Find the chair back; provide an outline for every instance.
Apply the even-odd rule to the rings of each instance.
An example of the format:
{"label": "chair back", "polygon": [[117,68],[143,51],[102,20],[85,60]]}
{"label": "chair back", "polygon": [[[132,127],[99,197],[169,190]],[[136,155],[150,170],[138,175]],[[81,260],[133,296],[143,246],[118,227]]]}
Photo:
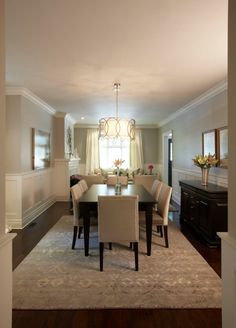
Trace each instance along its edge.
{"label": "chair back", "polygon": [[151,195],[152,193],[152,195],[156,200],[157,201],[158,201],[161,190],[163,183],[159,180],[156,179],[153,183],[152,190]]}
{"label": "chair back", "polygon": [[157,207],[157,211],[159,214],[163,219],[163,225],[168,225],[168,219],[169,205],[172,191],[172,187],[169,186],[164,183],[162,183],[161,190],[158,199]]}
{"label": "chair back", "polygon": [[73,208],[73,212],[74,220],[73,219],[74,226],[78,226],[79,224],[79,200],[83,193],[83,192],[79,184],[76,184],[70,188],[72,197]]}
{"label": "chair back", "polygon": [[148,192],[150,193],[152,192],[152,188],[153,182],[158,178],[154,175],[135,175],[134,178],[134,184],[139,185],[143,185]]}
{"label": "chair back", "polygon": [[86,179],[81,179],[79,182],[79,184],[81,187],[84,193],[85,192],[88,190],[88,186],[86,181],[84,180]]}
{"label": "chair back", "polygon": [[[107,178],[107,185],[116,185],[117,181],[117,176],[115,175],[109,175]],[[127,185],[128,183],[128,177],[126,176],[119,176],[118,178],[118,182],[122,184],[120,185]]]}
{"label": "chair back", "polygon": [[85,180],[87,184],[88,188],[92,185],[95,184],[104,184],[104,177],[101,175],[83,175],[82,178],[82,180]]}
{"label": "chair back", "polygon": [[128,196],[119,195],[115,196],[98,196],[98,226],[99,242],[138,242],[139,238],[139,225],[138,202],[138,195],[134,196]]}

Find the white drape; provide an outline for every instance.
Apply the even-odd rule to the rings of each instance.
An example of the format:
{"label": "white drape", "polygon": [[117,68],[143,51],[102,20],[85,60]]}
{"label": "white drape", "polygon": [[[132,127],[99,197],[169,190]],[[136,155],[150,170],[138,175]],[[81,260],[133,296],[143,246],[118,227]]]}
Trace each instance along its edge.
{"label": "white drape", "polygon": [[86,151],[86,174],[89,174],[94,173],[94,169],[100,168],[99,167],[99,144],[98,133],[98,129],[88,129],[87,132]]}
{"label": "white drape", "polygon": [[135,136],[135,140],[130,143],[130,166],[132,169],[143,168],[144,163],[143,156],[142,134],[141,131],[142,130],[137,129],[136,128]]}

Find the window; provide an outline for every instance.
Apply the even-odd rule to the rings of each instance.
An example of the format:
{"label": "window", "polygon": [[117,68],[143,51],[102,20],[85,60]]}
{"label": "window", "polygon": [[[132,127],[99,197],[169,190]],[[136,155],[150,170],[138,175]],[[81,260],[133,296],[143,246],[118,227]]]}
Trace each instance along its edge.
{"label": "window", "polygon": [[125,160],[124,165],[123,163],[123,168],[129,168],[130,164],[130,141],[128,140],[112,139],[105,138],[99,140],[100,167],[105,169],[110,168],[113,166],[113,161],[118,158]]}

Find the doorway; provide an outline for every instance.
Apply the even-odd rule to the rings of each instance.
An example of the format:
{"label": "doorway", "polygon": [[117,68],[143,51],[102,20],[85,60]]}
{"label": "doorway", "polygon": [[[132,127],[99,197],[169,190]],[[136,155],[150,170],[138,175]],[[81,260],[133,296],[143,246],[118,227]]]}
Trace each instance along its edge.
{"label": "doorway", "polygon": [[163,176],[162,178],[163,182],[164,182],[170,186],[172,186],[172,173],[173,153],[173,147],[172,134],[172,130],[171,130],[164,133],[163,134]]}

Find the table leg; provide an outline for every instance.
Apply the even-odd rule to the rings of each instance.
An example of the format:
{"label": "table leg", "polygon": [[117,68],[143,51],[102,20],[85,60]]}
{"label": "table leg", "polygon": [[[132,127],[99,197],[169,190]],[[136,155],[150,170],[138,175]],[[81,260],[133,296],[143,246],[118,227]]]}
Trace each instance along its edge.
{"label": "table leg", "polygon": [[89,207],[85,207],[83,213],[83,218],[84,236],[84,246],[85,256],[88,256],[89,254],[89,244],[90,226],[90,222]]}
{"label": "table leg", "polygon": [[146,225],[146,235],[147,251],[147,255],[150,256],[151,256],[151,252],[152,236],[152,204],[148,204],[146,207],[145,215]]}

